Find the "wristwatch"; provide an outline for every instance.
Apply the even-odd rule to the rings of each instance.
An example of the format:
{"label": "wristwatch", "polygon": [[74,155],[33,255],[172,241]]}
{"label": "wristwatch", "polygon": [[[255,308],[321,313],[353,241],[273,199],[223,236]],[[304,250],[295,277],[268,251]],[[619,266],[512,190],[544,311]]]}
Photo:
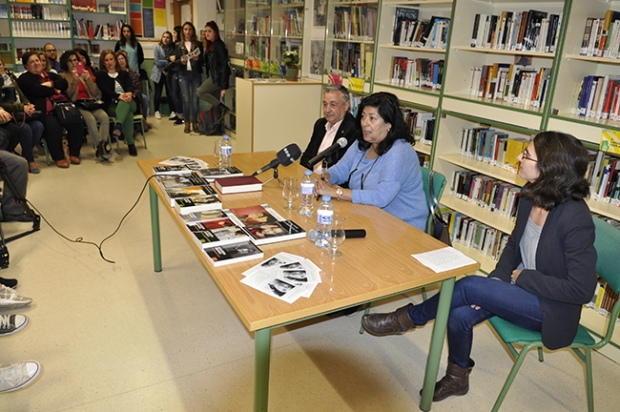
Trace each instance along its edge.
{"label": "wristwatch", "polygon": [[336,191],[336,196],[338,200],[341,200],[341,198],[343,194],[343,189],[340,187],[338,187]]}

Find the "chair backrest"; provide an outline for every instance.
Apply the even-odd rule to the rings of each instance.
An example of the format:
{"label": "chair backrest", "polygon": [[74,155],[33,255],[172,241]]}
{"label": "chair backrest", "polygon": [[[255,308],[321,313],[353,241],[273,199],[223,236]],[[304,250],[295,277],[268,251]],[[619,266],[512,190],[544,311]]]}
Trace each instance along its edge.
{"label": "chair backrest", "polygon": [[596,271],[599,276],[608,283],[611,288],[617,293],[620,293],[620,265],[618,262],[618,257],[620,250],[620,230],[616,228],[597,217],[592,217],[595,225],[596,237],[594,245],[597,252],[597,258]]}
{"label": "chair backrest", "polygon": [[[435,171],[433,178],[433,183],[435,196],[437,200],[439,200],[445,187],[446,179],[444,175],[440,173]],[[429,209],[432,201],[431,196],[429,179],[430,169],[423,167],[421,167],[423,182],[424,191],[426,199],[427,205]]]}

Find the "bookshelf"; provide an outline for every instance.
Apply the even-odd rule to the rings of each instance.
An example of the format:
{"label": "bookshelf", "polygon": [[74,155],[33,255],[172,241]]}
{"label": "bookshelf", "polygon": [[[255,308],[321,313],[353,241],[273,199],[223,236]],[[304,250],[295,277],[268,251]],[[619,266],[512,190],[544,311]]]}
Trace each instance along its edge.
{"label": "bookshelf", "polygon": [[[101,47],[113,47],[118,38],[118,33],[121,23],[126,20],[127,1],[93,0],[51,0],[47,2],[24,1],[16,2],[0,0],[0,55],[9,69],[17,70],[21,64],[21,56],[25,51],[42,49],[44,44],[49,42],[55,44],[58,57],[66,50],[76,47],[81,47],[87,49],[94,59],[98,58]],[[95,33],[97,26],[106,26],[110,29],[105,33],[103,29],[99,33]]]}
{"label": "bookshelf", "polygon": [[360,85],[359,91],[365,94],[370,93],[374,60],[375,40],[379,18],[379,11],[380,5],[378,1],[334,1],[328,3],[324,65],[325,74],[323,82],[328,84],[330,75],[340,76],[343,84],[346,88],[357,78]]}

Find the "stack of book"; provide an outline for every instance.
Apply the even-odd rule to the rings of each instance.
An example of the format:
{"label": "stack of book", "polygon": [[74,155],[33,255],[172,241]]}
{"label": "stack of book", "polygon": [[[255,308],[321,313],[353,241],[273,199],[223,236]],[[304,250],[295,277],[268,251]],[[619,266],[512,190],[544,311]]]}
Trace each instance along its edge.
{"label": "stack of book", "polygon": [[305,237],[306,233],[301,227],[291,220],[285,219],[267,204],[246,207],[227,209],[224,211],[232,221],[244,229],[249,236],[251,241],[258,245],[303,238]]}

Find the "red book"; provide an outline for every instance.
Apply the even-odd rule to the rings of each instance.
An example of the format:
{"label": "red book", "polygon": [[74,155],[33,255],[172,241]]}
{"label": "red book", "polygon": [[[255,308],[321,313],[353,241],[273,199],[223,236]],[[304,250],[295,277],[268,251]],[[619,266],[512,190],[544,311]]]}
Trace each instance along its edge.
{"label": "red book", "polygon": [[263,182],[253,176],[243,176],[241,177],[234,177],[215,179],[214,182],[217,189],[223,194],[241,193],[244,192],[261,191]]}

